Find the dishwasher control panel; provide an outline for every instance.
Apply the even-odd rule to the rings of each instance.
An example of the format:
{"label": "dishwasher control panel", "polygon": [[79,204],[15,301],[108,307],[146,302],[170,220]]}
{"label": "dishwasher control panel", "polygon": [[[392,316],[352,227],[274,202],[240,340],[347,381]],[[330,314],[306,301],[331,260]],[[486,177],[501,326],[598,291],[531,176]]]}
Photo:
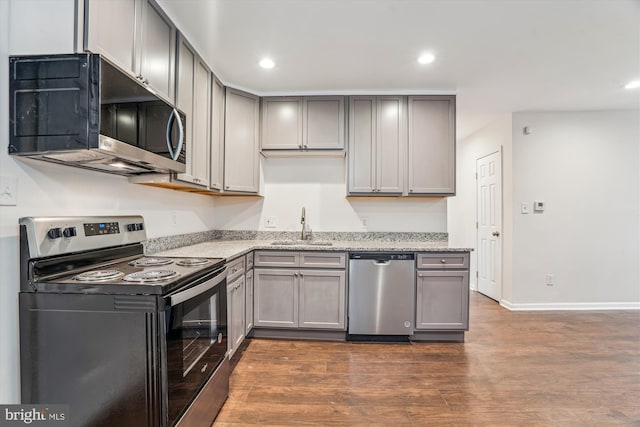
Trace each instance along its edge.
{"label": "dishwasher control panel", "polygon": [[416,259],[414,253],[390,253],[373,252],[369,253],[351,253],[349,259],[361,259],[384,260],[396,260],[401,261],[412,260]]}

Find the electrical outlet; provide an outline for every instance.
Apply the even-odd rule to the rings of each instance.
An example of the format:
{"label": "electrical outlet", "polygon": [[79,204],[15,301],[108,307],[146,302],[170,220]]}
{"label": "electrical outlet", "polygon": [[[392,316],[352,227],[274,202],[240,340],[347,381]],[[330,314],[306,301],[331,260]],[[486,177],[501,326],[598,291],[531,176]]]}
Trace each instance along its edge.
{"label": "electrical outlet", "polygon": [[550,273],[548,274],[546,274],[546,285],[549,286],[553,286],[554,284],[554,275]]}
{"label": "electrical outlet", "polygon": [[266,217],[265,220],[265,228],[276,228],[276,218],[274,217]]}
{"label": "electrical outlet", "polygon": [[361,220],[362,226],[366,227],[368,224],[368,217],[362,217]]}

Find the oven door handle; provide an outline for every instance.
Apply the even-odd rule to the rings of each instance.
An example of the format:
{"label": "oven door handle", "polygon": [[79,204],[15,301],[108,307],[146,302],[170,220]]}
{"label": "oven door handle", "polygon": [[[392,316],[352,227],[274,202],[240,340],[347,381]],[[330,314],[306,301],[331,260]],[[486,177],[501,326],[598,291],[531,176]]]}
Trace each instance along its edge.
{"label": "oven door handle", "polygon": [[170,296],[170,302],[172,306],[182,303],[199,295],[211,289],[219,284],[225,280],[227,276],[227,271],[228,267],[225,266],[218,275],[207,281],[201,284],[195,286],[191,288],[176,293]]}

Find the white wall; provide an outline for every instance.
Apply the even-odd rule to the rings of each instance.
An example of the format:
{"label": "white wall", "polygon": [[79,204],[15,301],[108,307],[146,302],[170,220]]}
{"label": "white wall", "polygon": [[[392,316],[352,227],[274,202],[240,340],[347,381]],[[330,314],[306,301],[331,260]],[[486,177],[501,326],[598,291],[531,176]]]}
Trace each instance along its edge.
{"label": "white wall", "polygon": [[[638,268],[640,257],[640,202],[639,198],[640,172],[640,123],[637,110],[613,112],[582,112],[518,113],[513,115],[513,204],[504,208],[512,210],[514,218],[513,253],[513,294],[508,302],[512,308],[579,308],[640,307],[640,276]],[[547,209],[541,214],[520,215],[520,203],[531,203],[535,200],[544,200]],[[554,286],[545,285],[545,276],[548,272],[554,275]],[[522,135],[523,126],[531,127],[532,135]]]}
{"label": "white wall", "polygon": [[[308,226],[315,231],[390,231],[447,232],[447,207],[445,198],[346,197],[345,158],[294,158],[267,158],[262,160],[263,183],[262,188],[264,198],[240,197],[227,197],[215,199],[216,218],[214,224],[216,228],[238,230],[248,229],[297,231],[301,229],[300,221],[301,207],[305,207]],[[265,227],[265,220],[270,217],[275,219],[275,229]]]}
{"label": "white wall", "polygon": [[[485,126],[457,143],[456,196],[448,199],[448,209],[449,241],[452,246],[477,248],[477,232],[475,227],[477,207],[475,171],[476,172],[476,159],[498,151],[502,151],[503,201],[504,206],[511,206],[512,180],[511,158],[512,154],[512,132],[511,113],[496,116]],[[511,209],[503,211],[503,226],[501,234],[501,239],[503,247],[503,259],[502,266],[503,278],[502,297],[509,299],[511,292],[511,249],[513,233]],[[470,284],[473,289],[477,289],[477,281],[475,272],[477,271],[477,251],[473,251],[471,255],[470,272]]]}
{"label": "white wall", "polygon": [[10,17],[10,2],[0,0],[0,176],[17,178],[17,206],[0,206],[0,337],[0,403],[17,403],[19,399],[18,306],[18,218],[22,216],[67,215],[143,214],[146,222],[148,238],[213,229],[213,198],[167,190],[129,184],[126,178],[36,161],[24,162],[16,160],[7,154],[9,129],[8,124],[8,75],[9,29]]}

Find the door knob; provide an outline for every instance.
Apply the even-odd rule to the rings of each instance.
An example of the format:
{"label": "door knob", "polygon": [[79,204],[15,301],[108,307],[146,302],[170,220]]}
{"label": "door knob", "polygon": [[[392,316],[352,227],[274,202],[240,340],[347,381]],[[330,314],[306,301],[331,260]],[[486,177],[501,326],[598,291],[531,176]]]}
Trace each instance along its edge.
{"label": "door knob", "polygon": [[496,237],[499,237],[500,236],[500,232],[496,231],[492,232],[492,235]]}

